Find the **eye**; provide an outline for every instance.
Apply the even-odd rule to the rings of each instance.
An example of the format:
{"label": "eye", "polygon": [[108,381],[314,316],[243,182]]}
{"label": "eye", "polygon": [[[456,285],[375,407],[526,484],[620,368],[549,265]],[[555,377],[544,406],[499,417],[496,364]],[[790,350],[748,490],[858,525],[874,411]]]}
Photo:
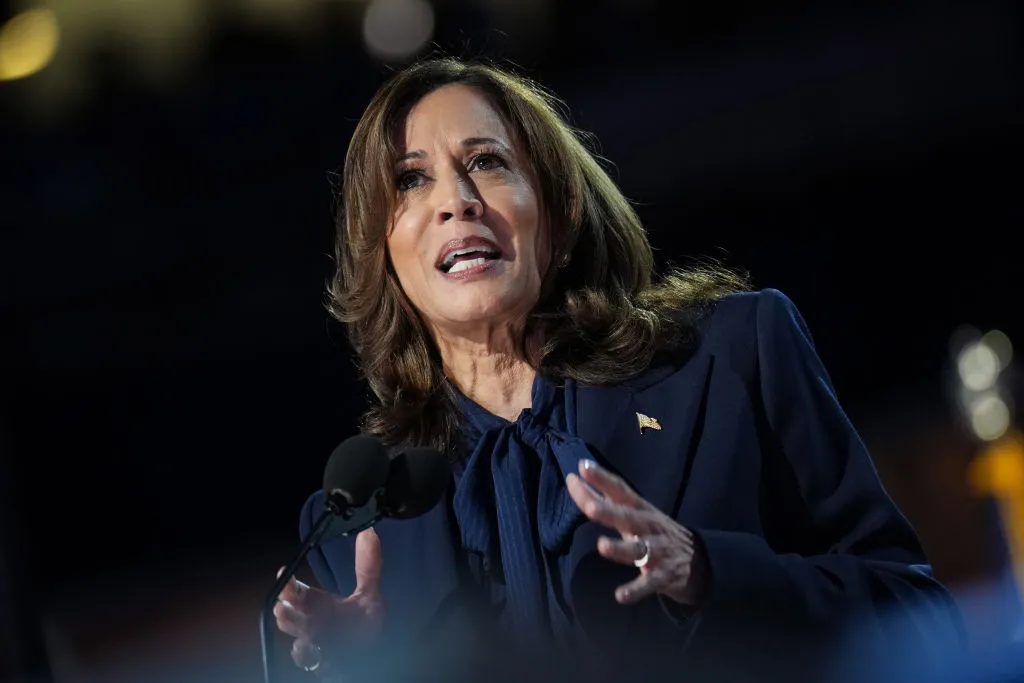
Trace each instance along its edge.
{"label": "eye", "polygon": [[505,166],[504,162],[500,157],[495,154],[489,153],[482,153],[474,156],[470,163],[470,169],[485,171],[497,169]]}
{"label": "eye", "polygon": [[422,172],[417,170],[409,170],[399,174],[396,180],[396,188],[401,192],[408,191],[420,186],[424,180]]}

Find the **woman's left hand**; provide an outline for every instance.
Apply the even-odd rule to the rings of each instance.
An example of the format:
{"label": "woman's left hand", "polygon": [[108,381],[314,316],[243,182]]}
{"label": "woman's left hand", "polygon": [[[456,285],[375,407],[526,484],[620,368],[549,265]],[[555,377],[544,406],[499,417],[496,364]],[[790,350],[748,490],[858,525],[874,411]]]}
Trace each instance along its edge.
{"label": "woman's left hand", "polygon": [[681,604],[696,606],[703,596],[708,570],[699,545],[691,532],[641,497],[622,479],[591,460],[581,460],[578,475],[568,474],[566,481],[567,489],[580,510],[592,521],[619,532],[619,539],[602,536],[598,543],[598,552],[607,559],[624,564],[639,566],[640,574],[635,580],[616,588],[615,599],[622,604],[632,604],[652,594],[661,594]]}

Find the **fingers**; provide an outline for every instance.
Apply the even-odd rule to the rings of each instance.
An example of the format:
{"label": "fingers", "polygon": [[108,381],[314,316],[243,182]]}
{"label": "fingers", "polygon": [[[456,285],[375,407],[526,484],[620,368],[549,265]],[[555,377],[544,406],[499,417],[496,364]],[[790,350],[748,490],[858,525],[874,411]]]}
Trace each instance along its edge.
{"label": "fingers", "polygon": [[355,566],[356,586],[354,594],[375,597],[379,595],[382,570],[382,552],[379,538],[373,529],[369,528],[359,533],[355,541]]}
{"label": "fingers", "polygon": [[579,474],[582,479],[614,502],[640,509],[648,508],[649,504],[632,489],[622,478],[599,465],[596,461],[583,459],[579,463]]}
{"label": "fingers", "polygon": [[642,510],[613,502],[606,498],[602,498],[589,489],[583,481],[575,474],[569,474],[566,479],[567,490],[574,501],[586,517],[592,521],[618,531],[624,535],[640,535],[646,533],[652,521],[647,510]]}
{"label": "fingers", "polygon": [[315,589],[293,577],[285,586],[282,590],[278,598],[279,601],[287,601],[293,605],[301,608],[305,607],[311,594]]}
{"label": "fingers", "polygon": [[305,638],[300,637],[293,642],[291,650],[291,656],[296,665],[308,670],[312,670],[320,665],[322,656],[320,648],[309,640]]}
{"label": "fingers", "polygon": [[326,598],[327,594],[304,583],[293,576],[282,590],[274,607],[273,611],[279,630],[295,638],[308,637],[313,636],[314,622],[312,616],[317,606],[317,597],[322,593]]}
{"label": "fingers", "polygon": [[626,565],[632,565],[650,552],[650,547],[647,542],[639,538],[631,537],[624,539],[614,539],[603,535],[598,541],[598,551],[604,558]]}
{"label": "fingers", "polygon": [[654,572],[643,572],[634,580],[617,588],[615,592],[615,597],[618,603],[626,605],[633,604],[657,592],[657,582]]}
{"label": "fingers", "polygon": [[312,624],[309,616],[290,602],[280,599],[274,607],[273,611],[278,629],[295,638],[304,638],[312,636],[311,629]]}

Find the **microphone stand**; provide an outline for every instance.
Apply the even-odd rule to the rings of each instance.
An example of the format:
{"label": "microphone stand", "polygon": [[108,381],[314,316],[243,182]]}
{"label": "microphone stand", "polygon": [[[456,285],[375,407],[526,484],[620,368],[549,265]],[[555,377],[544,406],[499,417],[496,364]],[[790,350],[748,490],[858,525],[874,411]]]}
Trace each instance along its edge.
{"label": "microphone stand", "polygon": [[325,508],[304,542],[299,552],[280,574],[265,598],[260,613],[261,645],[264,676],[264,683],[273,683],[272,673],[275,669],[273,642],[276,629],[276,620],[271,619],[278,597],[311,551],[320,544],[329,533],[337,529],[332,523],[339,519],[343,520],[341,535],[349,535],[363,530],[373,525],[383,514],[380,503],[382,490],[378,489],[371,497],[367,504],[361,508],[352,507],[343,496],[329,496],[325,498]]}

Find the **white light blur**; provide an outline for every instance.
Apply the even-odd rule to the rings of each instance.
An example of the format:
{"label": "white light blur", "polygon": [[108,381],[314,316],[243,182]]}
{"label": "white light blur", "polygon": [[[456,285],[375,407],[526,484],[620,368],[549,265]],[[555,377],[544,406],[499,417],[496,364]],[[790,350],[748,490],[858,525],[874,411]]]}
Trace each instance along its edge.
{"label": "white light blur", "polygon": [[964,386],[973,391],[983,391],[992,387],[995,383],[1002,366],[999,357],[983,340],[967,345],[959,354],[957,360],[957,367],[960,378]]}
{"label": "white light blur", "polygon": [[971,427],[978,438],[988,441],[996,440],[1005,434],[1010,424],[1010,412],[1006,403],[998,396],[994,394],[988,394],[977,398],[970,407],[970,417]]}
{"label": "white light blur", "polygon": [[371,0],[366,9],[363,20],[363,34],[368,50],[376,56],[385,59],[405,60],[415,55],[432,38],[434,27],[434,9],[427,0]]}
{"label": "white light blur", "polygon": [[987,346],[995,353],[999,360],[1001,370],[1006,368],[1011,362],[1013,355],[1013,349],[1012,344],[1009,338],[1006,334],[999,330],[994,329],[988,332],[982,337],[981,342]]}
{"label": "white light blur", "polygon": [[963,324],[956,328],[952,334],[949,341],[949,350],[951,356],[954,360],[966,346],[979,340],[982,335],[980,331],[971,325]]}

